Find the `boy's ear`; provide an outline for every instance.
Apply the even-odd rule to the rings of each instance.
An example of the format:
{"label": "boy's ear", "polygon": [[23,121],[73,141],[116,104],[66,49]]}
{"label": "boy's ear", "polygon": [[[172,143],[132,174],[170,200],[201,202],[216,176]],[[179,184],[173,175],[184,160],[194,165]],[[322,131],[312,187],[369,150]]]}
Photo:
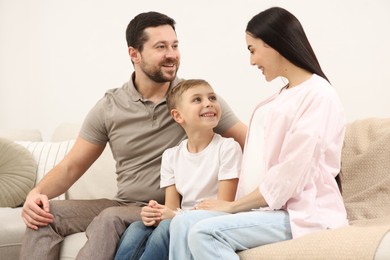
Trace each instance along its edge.
{"label": "boy's ear", "polygon": [[174,120],[178,123],[179,123],[179,124],[183,122],[183,120],[178,110],[174,109],[171,110],[171,115]]}

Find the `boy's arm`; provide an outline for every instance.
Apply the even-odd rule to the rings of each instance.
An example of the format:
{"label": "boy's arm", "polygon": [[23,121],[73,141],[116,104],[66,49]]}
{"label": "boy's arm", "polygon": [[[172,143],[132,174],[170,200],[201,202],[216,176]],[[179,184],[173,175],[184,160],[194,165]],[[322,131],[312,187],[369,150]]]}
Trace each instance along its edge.
{"label": "boy's arm", "polygon": [[176,186],[174,185],[170,185],[165,188],[165,206],[174,211],[179,208],[181,208],[180,204],[181,200],[181,196],[176,189]]}
{"label": "boy's arm", "polygon": [[218,192],[217,199],[219,200],[230,201],[234,201],[236,193],[238,181],[238,178],[234,178],[234,179],[223,180],[219,181],[218,188]]}

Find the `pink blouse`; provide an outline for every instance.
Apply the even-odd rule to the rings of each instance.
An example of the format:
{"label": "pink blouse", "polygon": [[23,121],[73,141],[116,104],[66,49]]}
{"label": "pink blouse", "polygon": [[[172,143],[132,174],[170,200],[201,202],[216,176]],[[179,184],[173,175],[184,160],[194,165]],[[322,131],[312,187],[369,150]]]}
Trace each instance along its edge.
{"label": "pink blouse", "polygon": [[[259,189],[271,210],[286,210],[289,214],[292,233],[294,238],[319,230],[337,228],[348,224],[344,203],[336,182],[334,178],[340,171],[341,152],[345,130],[345,119],[341,103],[334,89],[325,79],[314,74],[310,79],[301,84],[290,89],[286,89],[259,104],[253,113],[248,133],[247,140],[259,140],[257,144],[247,143],[245,147],[243,162],[243,170],[240,177],[240,182],[249,183],[255,172],[259,185]],[[263,121],[264,126],[260,131],[258,125],[253,123]],[[262,119],[258,120],[259,114],[263,114]],[[243,192],[239,184],[239,192]]]}

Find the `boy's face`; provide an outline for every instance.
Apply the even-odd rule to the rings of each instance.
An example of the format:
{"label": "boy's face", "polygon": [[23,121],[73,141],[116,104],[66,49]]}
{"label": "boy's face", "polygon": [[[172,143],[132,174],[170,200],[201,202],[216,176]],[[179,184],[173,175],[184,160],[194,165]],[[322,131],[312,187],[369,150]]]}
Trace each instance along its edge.
{"label": "boy's face", "polygon": [[178,103],[176,111],[176,117],[174,114],[174,119],[185,127],[189,127],[199,129],[212,129],[217,126],[218,123],[221,116],[221,108],[219,103],[217,97],[212,88],[206,85],[198,85],[187,90],[183,93]]}

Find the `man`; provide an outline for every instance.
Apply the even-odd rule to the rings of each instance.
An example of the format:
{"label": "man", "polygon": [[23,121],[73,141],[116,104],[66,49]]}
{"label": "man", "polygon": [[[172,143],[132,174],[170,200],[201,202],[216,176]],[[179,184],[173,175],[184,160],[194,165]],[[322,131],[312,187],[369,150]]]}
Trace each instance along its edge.
{"label": "man", "polygon": [[[129,55],[135,70],[130,80],[120,88],[109,90],[87,115],[74,146],[67,156],[29,193],[23,208],[22,217],[27,227],[21,252],[21,259],[59,259],[59,245],[65,236],[78,232],[86,231],[88,241],[78,254],[77,259],[112,259],[115,253],[116,245],[123,231],[135,220],[140,220],[140,207],[138,202],[145,202],[157,198],[157,202],[164,203],[164,191],[159,188],[159,177],[162,153],[166,149],[176,145],[185,138],[185,133],[172,119],[166,106],[165,96],[169,88],[174,87],[180,80],[176,75],[180,62],[180,54],[175,29],[175,21],[168,16],[155,12],[148,12],[137,15],[129,24],[126,31]],[[103,151],[107,142],[110,144],[117,167],[118,193],[112,201],[107,199],[78,201],[67,200],[63,201],[47,201],[66,191],[87,170]],[[226,137],[233,137],[243,146],[247,127],[241,123],[223,100],[220,100],[223,114],[216,131]]]}

